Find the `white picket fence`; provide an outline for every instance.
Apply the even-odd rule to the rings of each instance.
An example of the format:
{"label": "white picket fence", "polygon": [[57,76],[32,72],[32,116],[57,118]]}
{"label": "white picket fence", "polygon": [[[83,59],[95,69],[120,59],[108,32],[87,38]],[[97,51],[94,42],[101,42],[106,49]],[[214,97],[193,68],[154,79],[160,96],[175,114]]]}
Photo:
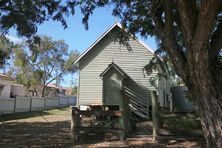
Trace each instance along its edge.
{"label": "white picket fence", "polygon": [[18,97],[18,96],[15,98],[0,98],[0,114],[8,113],[23,112],[34,111],[48,109],[53,108],[57,108],[64,107],[72,105],[72,106],[76,104],[76,97],[72,96],[66,97]]}

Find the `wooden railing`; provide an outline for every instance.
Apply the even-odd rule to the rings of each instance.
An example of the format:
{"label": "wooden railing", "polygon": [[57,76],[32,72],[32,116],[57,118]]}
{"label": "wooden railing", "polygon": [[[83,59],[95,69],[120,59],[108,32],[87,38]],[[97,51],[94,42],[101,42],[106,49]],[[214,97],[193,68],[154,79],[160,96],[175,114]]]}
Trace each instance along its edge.
{"label": "wooden railing", "polygon": [[[118,134],[121,141],[124,140],[125,140],[126,136],[127,129],[126,122],[127,122],[123,111],[104,111],[100,110],[92,111],[82,111],[78,109],[79,108],[73,106],[72,108],[71,106],[71,140],[73,144],[75,144],[77,143],[79,138],[78,138],[81,134],[81,132],[93,133],[104,132],[111,132],[116,133]],[[102,117],[100,116],[106,117],[104,116],[114,117],[118,118],[119,124],[119,128],[112,127],[96,126],[85,126],[81,124],[81,118],[83,118],[83,116],[90,117],[93,115],[97,117]]]}
{"label": "wooden railing", "polygon": [[[151,91],[152,108],[152,112],[153,130],[153,138],[155,139],[159,136],[184,136],[187,138],[194,138],[192,137],[203,139],[203,135],[201,130],[199,129],[194,129],[190,130],[184,129],[168,129],[161,126],[160,123],[161,123],[166,119],[172,118],[172,117],[177,119],[180,117],[193,118],[197,118],[197,116],[195,112],[175,112],[163,111],[159,111],[158,100],[157,92],[153,91]],[[174,124],[173,122],[172,124]]]}
{"label": "wooden railing", "polygon": [[141,118],[148,119],[149,115],[149,108],[148,103],[145,102],[144,99],[143,99],[137,94],[133,91],[125,86],[123,86],[123,90],[125,95],[129,98],[129,104],[131,111],[135,113],[137,115],[141,117]]}

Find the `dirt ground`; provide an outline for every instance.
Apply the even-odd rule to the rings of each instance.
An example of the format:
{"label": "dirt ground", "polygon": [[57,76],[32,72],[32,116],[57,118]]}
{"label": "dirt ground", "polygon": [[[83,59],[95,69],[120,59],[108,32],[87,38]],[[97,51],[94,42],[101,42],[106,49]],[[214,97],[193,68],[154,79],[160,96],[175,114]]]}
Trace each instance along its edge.
{"label": "dirt ground", "polygon": [[39,114],[38,116],[22,119],[11,120],[0,122],[0,148],[21,147],[31,147],[35,148],[42,147],[60,147],[64,148],[69,147],[76,147],[80,148],[85,147],[143,147],[199,147],[205,147],[205,142],[196,140],[194,141],[190,140],[189,142],[186,138],[166,137],[160,137],[155,143],[153,140],[148,130],[145,129],[148,124],[142,124],[134,134],[123,142],[119,141],[115,137],[107,135],[104,137],[95,136],[81,138],[77,146],[73,146],[70,141],[70,115],[68,109],[52,114]]}

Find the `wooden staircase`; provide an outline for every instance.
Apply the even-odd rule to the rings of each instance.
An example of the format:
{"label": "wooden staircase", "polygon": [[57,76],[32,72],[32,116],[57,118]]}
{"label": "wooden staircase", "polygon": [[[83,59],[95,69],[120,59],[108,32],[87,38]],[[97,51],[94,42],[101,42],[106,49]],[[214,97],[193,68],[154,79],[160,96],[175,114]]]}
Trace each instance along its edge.
{"label": "wooden staircase", "polygon": [[123,90],[125,95],[129,100],[129,104],[128,104],[130,109],[133,114],[132,115],[133,120],[138,121],[145,120],[149,119],[149,107],[148,102],[146,102],[137,94],[130,89],[124,86],[123,85]]}

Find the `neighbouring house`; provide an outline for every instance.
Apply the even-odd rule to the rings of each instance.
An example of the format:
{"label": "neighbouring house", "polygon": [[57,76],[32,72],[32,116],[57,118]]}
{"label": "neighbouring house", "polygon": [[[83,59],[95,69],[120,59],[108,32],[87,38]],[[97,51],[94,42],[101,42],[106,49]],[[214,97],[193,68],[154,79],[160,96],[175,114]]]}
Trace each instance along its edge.
{"label": "neighbouring house", "polygon": [[58,86],[54,84],[48,84],[45,91],[47,97],[48,96],[72,96],[72,92],[73,88],[69,87],[64,87]]}
{"label": "neighbouring house", "polygon": [[18,84],[12,84],[11,87],[11,97],[20,96],[28,96],[28,92],[26,90],[25,86]]}
{"label": "neighbouring house", "polygon": [[[40,97],[41,95],[42,86],[36,86],[34,90],[34,88],[30,88],[28,91],[24,85],[16,84],[16,82],[14,78],[8,75],[4,74],[0,74],[0,98],[10,98],[18,96],[33,96]],[[50,84],[45,88],[45,92],[46,96],[73,96],[72,93],[72,91],[73,89],[69,87],[63,87],[57,86],[54,84]]]}
{"label": "neighbouring house", "polygon": [[66,96],[73,96],[73,94],[74,88],[68,87],[60,87],[60,94]]}
{"label": "neighbouring house", "polygon": [[11,87],[14,82],[14,79],[13,78],[9,76],[4,74],[0,74],[0,97],[5,98],[10,98],[11,92]]}
{"label": "neighbouring house", "polygon": [[[59,92],[59,86],[58,86],[54,84],[48,84],[45,89],[45,96],[58,96]],[[41,92],[37,93],[41,95]]]}
{"label": "neighbouring house", "polygon": [[[82,106],[106,106],[112,108],[119,108],[122,98],[126,96],[129,100],[130,109],[140,116],[146,118],[150,117],[149,110],[151,106],[151,102],[150,91],[165,91],[162,86],[160,90],[157,90],[159,86],[155,87],[150,82],[150,78],[156,75],[157,72],[154,72],[148,75],[144,71],[144,66],[149,63],[149,62],[153,56],[153,50],[143,42],[130,36],[128,43],[121,44],[118,40],[118,33],[124,33],[123,29],[119,23],[116,23],[112,26],[93,43],[74,63],[78,67],[79,71],[79,82],[77,100],[77,105]],[[160,103],[160,105],[164,106],[164,103]],[[163,102],[161,99],[159,102]],[[159,82],[157,85],[162,83]]]}
{"label": "neighbouring house", "polygon": [[17,96],[27,96],[28,93],[26,91],[24,86],[22,85],[16,84],[15,79],[12,77],[8,75],[4,74],[0,74],[0,97],[3,98],[9,98]]}

